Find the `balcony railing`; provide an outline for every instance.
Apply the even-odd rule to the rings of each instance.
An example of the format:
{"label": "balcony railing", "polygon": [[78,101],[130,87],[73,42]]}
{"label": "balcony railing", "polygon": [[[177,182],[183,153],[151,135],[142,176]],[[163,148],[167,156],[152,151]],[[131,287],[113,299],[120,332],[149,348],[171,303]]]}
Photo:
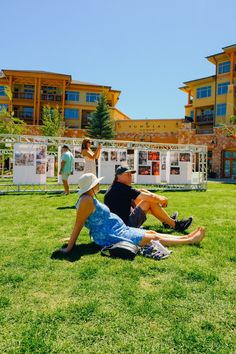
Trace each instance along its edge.
{"label": "balcony railing", "polygon": [[20,99],[33,99],[34,97],[34,93],[17,92],[16,92],[13,92],[13,98]]}
{"label": "balcony railing", "polygon": [[197,116],[196,122],[201,124],[208,123],[213,123],[214,121],[214,116],[213,114],[203,115],[205,114]]}
{"label": "balcony railing", "polygon": [[197,127],[196,132],[196,134],[213,134],[213,128],[203,129],[198,129]]}
{"label": "balcony railing", "polygon": [[32,114],[29,112],[19,111],[15,111],[14,117],[15,116],[17,118],[28,120],[32,120],[33,118],[33,114]]}
{"label": "balcony railing", "polygon": [[62,95],[54,94],[41,94],[41,99],[44,101],[51,101],[58,102],[62,101]]}

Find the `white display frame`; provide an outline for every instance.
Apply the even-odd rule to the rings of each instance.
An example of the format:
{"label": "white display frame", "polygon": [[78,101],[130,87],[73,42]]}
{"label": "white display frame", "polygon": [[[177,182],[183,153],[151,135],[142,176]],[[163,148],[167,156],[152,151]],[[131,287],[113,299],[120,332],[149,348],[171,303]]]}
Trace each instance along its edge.
{"label": "white display frame", "polygon": [[[94,145],[101,143],[104,148],[129,149],[135,150],[136,149],[153,149],[161,151],[161,159],[164,155],[166,164],[166,170],[161,169],[161,174],[160,183],[155,184],[157,190],[165,189],[174,190],[207,190],[207,146],[203,145],[183,144],[164,144],[145,142],[122,141],[93,139]],[[190,183],[182,183],[175,180],[172,183],[172,180],[168,179],[167,162],[166,155],[167,157],[169,151],[176,151],[180,152],[186,152],[190,151],[192,155],[192,173]],[[0,143],[5,144],[10,141],[13,147],[16,143],[33,144],[44,144],[53,148],[67,144],[73,147],[76,146],[81,146],[83,138],[53,137],[22,135],[0,134]],[[46,185],[44,187],[40,187],[41,180],[38,184],[39,186],[37,189],[32,181],[32,187],[29,183],[26,187],[23,183],[14,180],[17,182],[12,184],[11,182],[0,186],[0,193],[21,192],[47,191],[54,190],[52,191],[60,190],[57,183],[44,184]],[[76,178],[74,190],[77,190],[77,180]],[[71,185],[71,190],[73,190],[73,185]],[[164,163],[162,159],[160,163]]]}
{"label": "white display frame", "polygon": [[128,166],[127,159],[127,149],[121,149],[113,147],[107,148],[102,148],[100,156],[98,160],[98,176],[103,178],[103,179],[100,184],[110,184],[113,182],[115,175],[116,168],[121,165],[122,166]]}
{"label": "white display frame", "polygon": [[13,168],[13,184],[23,184],[25,185],[30,184],[46,184],[46,176],[47,154],[47,145],[39,143],[26,144],[22,143],[14,143]]}

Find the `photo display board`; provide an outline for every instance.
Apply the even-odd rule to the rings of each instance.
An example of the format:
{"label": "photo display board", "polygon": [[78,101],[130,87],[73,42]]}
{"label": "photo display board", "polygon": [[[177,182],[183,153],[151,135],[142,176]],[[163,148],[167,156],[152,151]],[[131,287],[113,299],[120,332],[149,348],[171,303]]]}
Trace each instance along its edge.
{"label": "photo display board", "polygon": [[192,156],[191,152],[186,151],[160,151],[148,149],[147,150],[139,149],[135,151],[135,168],[137,172],[135,178],[135,183],[144,184],[156,184],[160,183],[177,184],[187,184],[191,183],[192,173]]}
{"label": "photo display board", "polygon": [[[71,175],[70,175],[68,180],[69,184],[77,184],[80,177],[84,172],[85,165],[85,161],[81,154],[81,147],[79,146],[75,146],[71,149],[71,153],[72,153],[74,158],[73,165],[73,170]],[[59,174],[61,163],[61,155],[62,155],[61,151],[61,147],[59,147],[58,150],[58,183],[62,184],[61,175],[59,175]]]}
{"label": "photo display board", "polygon": [[161,181],[161,153],[160,151],[148,149],[148,150],[141,149],[137,149],[136,151],[135,149],[134,160],[134,164],[136,172],[136,174],[134,178],[135,183],[146,184],[151,184],[160,183]]}
{"label": "photo display board", "polygon": [[192,154],[191,152],[179,151],[170,151],[166,154],[168,154],[168,170],[169,172],[167,178],[167,183],[172,184],[189,184],[191,183],[192,175]]}
{"label": "photo display board", "polygon": [[102,181],[101,180],[101,184],[111,184],[113,181],[115,176],[115,172],[118,166],[127,166],[127,149],[113,148],[103,148],[100,155],[98,162],[98,176],[100,177],[104,177]]}
{"label": "photo display board", "polygon": [[47,146],[42,144],[28,144],[16,143],[14,146],[13,169],[13,180],[14,184],[46,184],[46,177],[47,155]]}

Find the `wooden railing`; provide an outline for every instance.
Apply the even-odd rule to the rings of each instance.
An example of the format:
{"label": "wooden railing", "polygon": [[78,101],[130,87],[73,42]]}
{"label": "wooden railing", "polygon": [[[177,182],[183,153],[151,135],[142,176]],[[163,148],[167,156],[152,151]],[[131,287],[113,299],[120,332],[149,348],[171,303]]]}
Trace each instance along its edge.
{"label": "wooden railing", "polygon": [[54,94],[41,94],[41,100],[46,101],[53,101],[58,102],[62,101],[62,95]]}
{"label": "wooden railing", "polygon": [[34,93],[17,92],[16,92],[13,92],[13,98],[20,99],[33,99],[34,97]]}

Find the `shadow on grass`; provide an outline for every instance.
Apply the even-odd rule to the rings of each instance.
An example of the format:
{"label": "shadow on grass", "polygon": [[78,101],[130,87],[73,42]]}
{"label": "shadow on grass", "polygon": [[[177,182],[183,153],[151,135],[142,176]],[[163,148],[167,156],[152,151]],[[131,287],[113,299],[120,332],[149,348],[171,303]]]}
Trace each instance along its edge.
{"label": "shadow on grass", "polygon": [[[92,243],[86,244],[81,244],[74,246],[72,250],[68,253],[67,254],[63,253],[59,250],[54,251],[51,256],[51,259],[66,260],[70,262],[74,262],[79,260],[82,256],[94,254],[98,253],[101,249],[101,247],[96,244],[93,241]],[[64,245],[63,248],[64,248],[68,245]]]}
{"label": "shadow on grass", "polygon": [[60,210],[69,209],[76,209],[74,204],[73,206],[69,206],[57,207],[56,209]]}

